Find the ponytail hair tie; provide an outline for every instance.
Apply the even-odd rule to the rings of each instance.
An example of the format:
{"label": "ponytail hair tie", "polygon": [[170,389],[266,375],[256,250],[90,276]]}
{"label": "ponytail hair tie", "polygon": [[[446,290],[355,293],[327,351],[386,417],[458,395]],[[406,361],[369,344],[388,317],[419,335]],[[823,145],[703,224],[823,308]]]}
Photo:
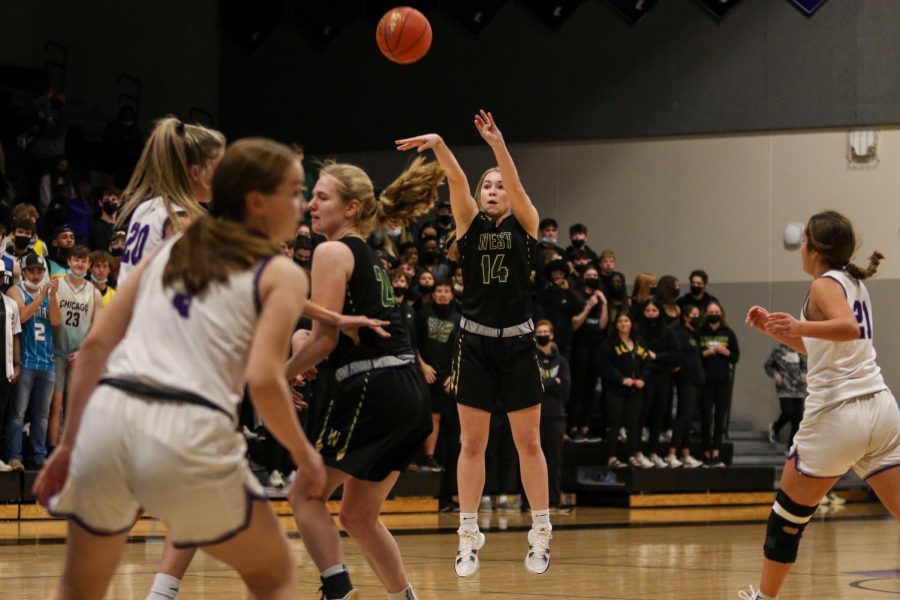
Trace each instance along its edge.
{"label": "ponytail hair tie", "polygon": [[185,123],[179,119],[179,120],[176,121],[175,128],[177,133],[181,135],[184,135],[185,131]]}

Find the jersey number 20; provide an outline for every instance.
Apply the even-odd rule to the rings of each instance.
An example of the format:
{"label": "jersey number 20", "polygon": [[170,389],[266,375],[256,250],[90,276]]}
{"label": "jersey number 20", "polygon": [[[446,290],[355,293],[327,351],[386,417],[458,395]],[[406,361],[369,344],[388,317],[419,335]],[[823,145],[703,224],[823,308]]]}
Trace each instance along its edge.
{"label": "jersey number 20", "polygon": [[149,233],[149,225],[143,225],[136,221],[132,226],[127,238],[125,247],[123,251],[122,260],[132,265],[136,265],[142,257]]}

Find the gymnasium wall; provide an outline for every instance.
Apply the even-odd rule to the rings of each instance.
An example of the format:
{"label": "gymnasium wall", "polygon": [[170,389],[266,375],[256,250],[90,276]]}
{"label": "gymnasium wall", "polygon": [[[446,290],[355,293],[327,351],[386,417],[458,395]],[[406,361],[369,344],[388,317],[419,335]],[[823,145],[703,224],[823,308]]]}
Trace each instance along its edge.
{"label": "gymnasium wall", "polygon": [[558,31],[553,31],[516,0],[506,3],[477,40],[438,9],[428,12],[435,38],[430,54],[417,64],[400,67],[385,60],[375,47],[374,23],[358,19],[339,32],[324,50],[315,49],[291,24],[281,23],[250,57],[225,38],[221,48],[221,101],[223,124],[235,133],[267,135],[304,142],[310,151],[369,150],[388,147],[395,137],[436,129],[458,144],[476,143],[474,133],[467,127],[476,108],[492,108],[514,140],[535,142],[811,128],[900,122],[900,48],[895,39],[900,24],[900,3],[895,0],[831,0],[808,18],[786,0],[743,0],[719,23],[694,0],[663,0],[633,27],[600,0],[585,0]]}
{"label": "gymnasium wall", "polygon": [[[750,420],[761,429],[777,410],[777,397],[761,367],[773,344],[742,324],[747,310],[753,303],[798,314],[810,279],[802,272],[798,250],[785,250],[781,236],[787,222],[804,222],[812,213],[829,207],[846,213],[854,223],[861,243],[856,259],[861,264],[875,248],[887,256],[875,279],[868,284],[873,297],[876,347],[889,385],[900,391],[900,312],[895,299],[900,298],[900,168],[900,128],[881,129],[878,139],[879,164],[875,168],[852,169],[847,164],[847,131],[836,130],[743,135],[538,144],[513,144],[512,151],[525,184],[542,217],[554,217],[561,223],[561,240],[567,240],[567,227],[578,220],[589,227],[589,244],[596,250],[614,248],[630,286],[637,271],[677,275],[686,290],[689,271],[701,267],[710,274],[710,291],[723,301],[728,319],[738,335],[743,355],[737,373],[733,418]],[[407,155],[388,152],[339,155],[366,168],[380,186],[386,185],[401,170]],[[493,163],[486,145],[456,148],[461,163],[473,186],[482,170]]]}

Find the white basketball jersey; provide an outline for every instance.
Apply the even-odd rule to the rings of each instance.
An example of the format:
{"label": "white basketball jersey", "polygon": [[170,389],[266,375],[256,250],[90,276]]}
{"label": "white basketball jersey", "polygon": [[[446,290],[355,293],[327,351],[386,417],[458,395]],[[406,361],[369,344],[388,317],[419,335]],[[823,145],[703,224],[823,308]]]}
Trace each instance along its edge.
{"label": "white basketball jersey", "polygon": [[234,415],[242,397],[247,360],[258,316],[257,278],[264,262],[255,269],[231,275],[225,284],[212,283],[202,295],[194,297],[163,286],[162,276],[173,245],[180,235],[167,240],[142,274],[132,318],[124,338],[113,352],[108,362],[106,376],[134,380],[151,386],[190,392],[206,399]]}
{"label": "white basketball jersey", "polygon": [[77,291],[70,284],[67,277],[62,277],[59,281],[57,294],[61,311],[62,323],[54,337],[55,349],[58,356],[67,356],[79,348],[90,327],[94,312],[95,288],[90,282],[83,280],[81,289]]}
{"label": "white basketball jersey", "polygon": [[[837,342],[813,338],[802,338],[807,350],[808,363],[807,386],[808,390],[807,409],[820,407],[844,400],[875,393],[886,388],[880,369],[876,363],[876,354],[873,344],[873,315],[868,292],[864,284],[851,276],[844,270],[830,270],[821,276],[835,280],[843,287],[847,301],[856,318],[859,328],[859,339],[846,342]],[[801,319],[806,321],[808,299],[804,304]]]}
{"label": "white basketball jersey", "polygon": [[[163,241],[166,227],[169,221],[169,215],[162,197],[158,197],[145,201],[138,205],[134,211],[129,222],[127,231],[126,244],[122,254],[119,274],[117,283],[120,287],[127,278],[131,270],[146,256],[152,253],[153,249]],[[175,214],[184,214],[184,210],[177,206],[173,206]]]}

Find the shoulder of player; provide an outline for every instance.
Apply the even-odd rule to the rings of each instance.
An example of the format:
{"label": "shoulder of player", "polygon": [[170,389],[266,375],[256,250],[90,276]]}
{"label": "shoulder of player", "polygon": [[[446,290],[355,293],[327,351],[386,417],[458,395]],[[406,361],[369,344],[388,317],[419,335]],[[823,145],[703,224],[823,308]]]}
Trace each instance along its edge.
{"label": "shoulder of player", "polygon": [[259,266],[255,278],[258,282],[256,286],[263,301],[271,291],[276,290],[289,291],[293,294],[301,294],[304,298],[308,287],[307,277],[303,269],[286,257],[281,255],[276,255]]}
{"label": "shoulder of player", "polygon": [[848,296],[848,291],[843,283],[835,276],[827,273],[814,279],[810,287],[810,298],[814,299],[841,296],[846,299]]}

